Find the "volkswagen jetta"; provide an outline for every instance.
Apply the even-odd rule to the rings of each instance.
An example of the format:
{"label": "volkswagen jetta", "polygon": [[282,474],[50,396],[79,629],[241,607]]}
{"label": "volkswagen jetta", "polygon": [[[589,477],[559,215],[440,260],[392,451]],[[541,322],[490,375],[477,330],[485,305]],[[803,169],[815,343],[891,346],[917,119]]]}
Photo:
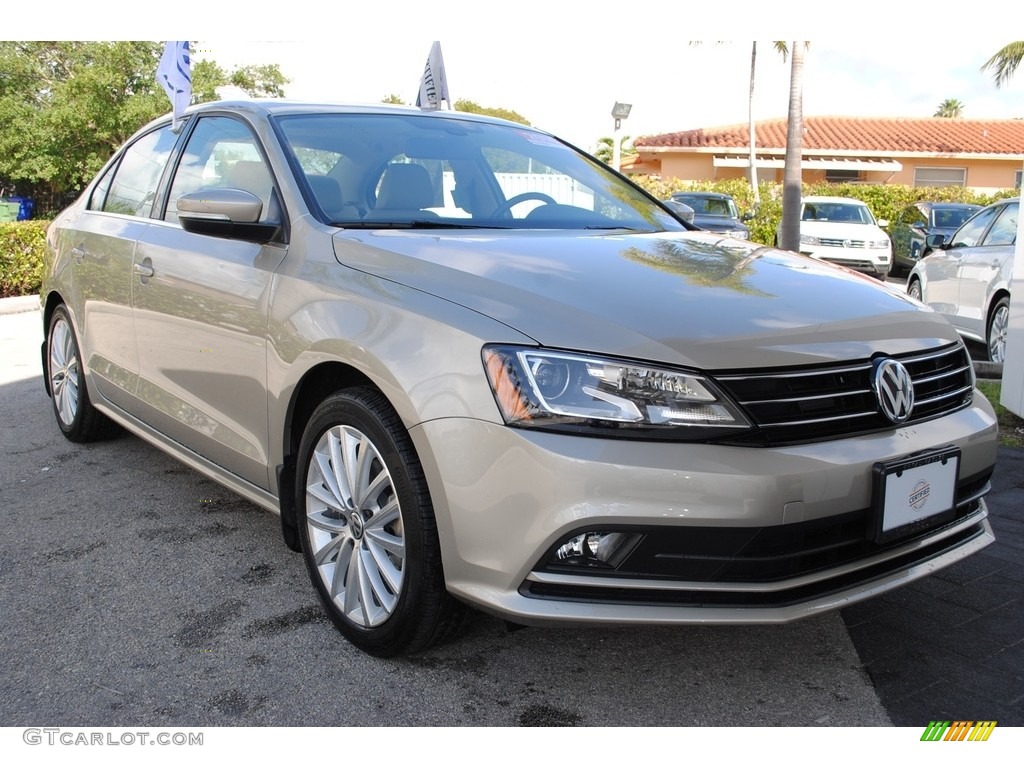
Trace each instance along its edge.
{"label": "volkswagen jetta", "polygon": [[139,130],[50,228],[43,290],[45,381],[60,429],[71,441],[97,440],[118,424],[259,505],[279,513],[286,543],[303,553],[314,587],[333,622],[356,645],[379,656],[415,652],[453,632],[469,605],[521,624],[783,622],[836,608],[906,583],[976,552],[993,540],[984,500],[997,451],[992,408],[974,388],[971,363],[955,330],[937,314],[872,280],[814,259],[690,229],[654,198],[590,157],[542,131],[481,116],[390,107],[349,107],[266,101],[210,103],[191,109],[178,133],[164,117]]}

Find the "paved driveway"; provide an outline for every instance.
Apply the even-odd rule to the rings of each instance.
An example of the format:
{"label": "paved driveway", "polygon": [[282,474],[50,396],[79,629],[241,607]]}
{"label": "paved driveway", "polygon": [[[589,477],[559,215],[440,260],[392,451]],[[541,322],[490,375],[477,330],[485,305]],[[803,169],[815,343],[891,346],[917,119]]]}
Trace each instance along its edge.
{"label": "paved driveway", "polygon": [[87,447],[71,444],[61,437],[40,381],[40,313],[0,314],[0,425],[4,458],[0,466],[0,501],[5,527],[0,548],[0,725],[132,726],[271,725],[346,726],[454,725],[714,726],[817,725],[890,725],[838,612],[786,626],[509,630],[503,622],[481,615],[462,639],[408,660],[378,660],[352,649],[322,616],[301,560],[281,543],[277,517],[242,500],[130,435]]}

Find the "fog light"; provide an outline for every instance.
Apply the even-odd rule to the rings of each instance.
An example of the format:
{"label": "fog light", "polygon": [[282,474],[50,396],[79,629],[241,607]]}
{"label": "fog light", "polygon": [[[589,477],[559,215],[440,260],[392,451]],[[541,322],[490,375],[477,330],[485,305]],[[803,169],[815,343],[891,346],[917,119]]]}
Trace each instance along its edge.
{"label": "fog light", "polygon": [[593,531],[573,536],[557,548],[553,562],[565,565],[603,565],[616,567],[642,538],[640,534],[619,532]]}

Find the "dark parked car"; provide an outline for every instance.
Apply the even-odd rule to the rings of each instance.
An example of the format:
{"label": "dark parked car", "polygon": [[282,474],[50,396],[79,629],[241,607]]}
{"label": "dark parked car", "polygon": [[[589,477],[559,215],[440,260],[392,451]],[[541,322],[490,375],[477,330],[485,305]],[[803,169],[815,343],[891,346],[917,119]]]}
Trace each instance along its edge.
{"label": "dark parked car", "polygon": [[894,223],[891,233],[894,260],[892,274],[899,275],[913,268],[916,263],[931,251],[926,242],[928,235],[941,234],[947,238],[982,206],[970,204],[919,201],[906,207]]}
{"label": "dark parked car", "polygon": [[741,217],[737,206],[733,198],[727,194],[712,192],[677,192],[670,195],[670,200],[687,205],[694,210],[693,223],[700,228],[742,239],[749,239],[749,229],[744,223],[753,217],[749,212]]}

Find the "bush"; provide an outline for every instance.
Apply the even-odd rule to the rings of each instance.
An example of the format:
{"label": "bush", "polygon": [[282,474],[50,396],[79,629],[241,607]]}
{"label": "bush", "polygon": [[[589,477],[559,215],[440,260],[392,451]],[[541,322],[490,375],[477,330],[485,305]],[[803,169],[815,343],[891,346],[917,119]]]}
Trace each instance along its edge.
{"label": "bush", "polygon": [[[987,205],[1000,198],[1016,195],[1016,191],[1008,190],[995,194],[978,194],[965,187],[949,187],[931,188],[888,185],[841,184],[822,182],[803,185],[803,196],[814,195],[848,197],[865,202],[877,218],[887,220],[891,226],[906,206],[920,200],[959,202]],[[638,175],[630,177],[633,181],[659,199],[665,199],[673,192],[687,190],[714,191],[729,194],[735,199],[741,212],[754,212],[754,218],[747,223],[751,233],[751,241],[772,246],[782,211],[782,185],[774,182],[759,182],[761,205],[755,212],[749,183],[745,178],[716,181],[687,181],[679,179],[660,179]]]}
{"label": "bush", "polygon": [[47,221],[31,220],[0,224],[0,298],[28,295],[38,293],[41,283],[44,259]]}

